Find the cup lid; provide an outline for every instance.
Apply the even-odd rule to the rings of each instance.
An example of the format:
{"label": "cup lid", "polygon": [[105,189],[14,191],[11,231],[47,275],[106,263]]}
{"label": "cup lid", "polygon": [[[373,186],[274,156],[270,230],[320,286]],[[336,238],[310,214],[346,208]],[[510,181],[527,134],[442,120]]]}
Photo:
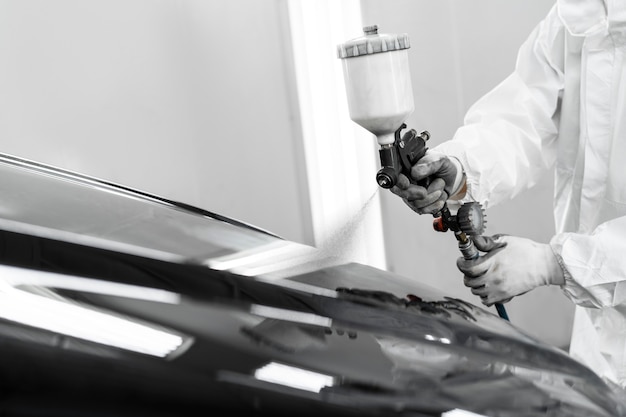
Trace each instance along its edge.
{"label": "cup lid", "polygon": [[408,34],[378,34],[378,25],[372,25],[363,27],[364,36],[353,39],[337,46],[337,57],[342,59],[397,50],[408,49],[410,46]]}

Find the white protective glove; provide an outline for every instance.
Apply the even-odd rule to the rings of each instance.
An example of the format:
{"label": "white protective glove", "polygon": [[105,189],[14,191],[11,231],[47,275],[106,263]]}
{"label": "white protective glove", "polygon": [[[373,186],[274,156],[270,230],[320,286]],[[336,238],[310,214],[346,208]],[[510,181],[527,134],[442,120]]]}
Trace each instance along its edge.
{"label": "white protective glove", "polygon": [[[447,156],[441,152],[430,150],[412,167],[410,180],[404,174],[399,174],[397,184],[389,190],[400,197],[411,209],[419,214],[434,214],[441,210],[445,202],[450,198],[459,199],[463,197],[465,184],[465,178],[462,165],[456,158]],[[422,185],[416,185],[419,181]],[[423,184],[424,179],[427,185]]]}
{"label": "white protective glove", "polygon": [[529,239],[505,235],[495,235],[491,237],[481,236],[474,236],[473,240],[477,249],[487,253],[473,260],[467,260],[461,257],[457,261],[457,266],[464,275],[464,284],[469,287],[474,295],[480,296],[483,304],[489,307],[495,303],[507,302],[515,296],[523,294],[537,287],[547,285],[564,285],[564,273],[550,245],[538,243]]}

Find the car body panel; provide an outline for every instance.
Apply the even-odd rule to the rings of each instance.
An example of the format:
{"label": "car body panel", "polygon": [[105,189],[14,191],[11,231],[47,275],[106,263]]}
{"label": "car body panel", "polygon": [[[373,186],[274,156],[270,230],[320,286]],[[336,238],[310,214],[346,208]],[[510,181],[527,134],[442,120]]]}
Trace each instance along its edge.
{"label": "car body panel", "polygon": [[566,415],[573,416],[624,416],[624,405],[620,392],[560,350],[537,341],[486,309],[446,295],[413,279],[337,258],[233,219],[136,190],[3,154],[0,158],[0,347],[1,411],[8,415],[165,416],[245,413],[252,415],[394,415],[437,416],[456,408],[492,416]]}

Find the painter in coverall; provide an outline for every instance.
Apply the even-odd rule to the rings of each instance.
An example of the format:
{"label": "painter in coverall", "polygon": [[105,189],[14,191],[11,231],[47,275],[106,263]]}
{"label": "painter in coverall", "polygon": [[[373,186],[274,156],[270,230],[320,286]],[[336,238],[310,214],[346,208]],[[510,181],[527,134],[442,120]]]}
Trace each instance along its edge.
{"label": "painter in coverall", "polygon": [[420,214],[435,213],[447,201],[478,201],[487,208],[515,196],[535,184],[550,169],[555,169],[554,210],[556,233],[547,244],[520,237],[508,236],[476,237],[475,244],[484,254],[477,260],[458,259],[457,266],[465,274],[465,284],[488,306],[508,300],[542,285],[559,285],[576,306],[570,353],[606,379],[626,388],[626,0],[558,0],[547,16],[534,30],[519,50],[514,72],[471,107],[453,138],[430,150],[412,169],[411,176],[418,180],[428,177],[432,180],[428,190],[412,184],[404,176],[391,191],[403,198],[407,205]]}

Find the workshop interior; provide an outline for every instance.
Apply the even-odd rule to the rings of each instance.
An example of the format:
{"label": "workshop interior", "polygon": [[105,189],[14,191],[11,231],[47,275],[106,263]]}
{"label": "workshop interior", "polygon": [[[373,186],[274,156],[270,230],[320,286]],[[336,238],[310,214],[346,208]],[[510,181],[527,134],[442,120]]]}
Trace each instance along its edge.
{"label": "workshop interior", "polygon": [[[481,1],[463,2],[393,1],[330,2],[240,1],[162,2],[158,6],[141,2],[3,2],[1,47],[7,63],[2,70],[3,152],[114,181],[228,215],[290,239],[340,253],[355,260],[408,276],[419,270],[421,279],[453,296],[474,301],[455,267],[456,245],[453,237],[432,232],[431,219],[416,215],[377,185],[378,145],[372,134],[350,119],[337,45],[362,36],[364,26],[377,25],[381,33],[406,33],[411,42],[408,56],[415,108],[405,121],[409,128],[430,132],[429,147],[451,138],[469,105],[511,72],[517,48],[533,26],[551,6],[551,2],[513,2]],[[509,303],[508,307],[516,325],[552,344],[567,349],[573,308],[558,289],[545,287]],[[533,194],[551,195],[552,180],[548,179],[515,200],[487,211],[487,233],[519,233],[538,240],[547,240],[553,230],[550,199],[533,198]]]}
{"label": "workshop interior", "polygon": [[[462,303],[481,304],[465,285],[455,262],[459,256],[473,257],[472,234],[510,233],[546,242],[554,232],[551,201],[554,180],[549,176],[515,199],[487,210],[472,203],[451,214],[445,207],[435,225],[432,216],[418,216],[389,191],[398,173],[407,169],[431,147],[451,138],[470,105],[509,74],[515,63],[516,51],[529,32],[553,5],[553,1],[441,0],[210,0],[156,1],[2,0],[0,6],[0,113],[0,152],[5,165],[23,167],[34,161],[36,170],[56,177],[55,168],[111,184],[119,184],[176,207],[177,202],[231,219],[235,224],[318,250],[323,255],[404,277],[419,277],[419,283]],[[543,287],[497,307],[482,307],[515,328],[546,345],[567,353],[574,308],[557,287]],[[387,62],[385,53],[371,55],[365,69],[352,62],[356,40],[371,35],[392,37],[403,60]],[[390,109],[383,96],[360,97],[363,76],[379,77],[378,86],[391,79],[394,86],[384,86],[383,94],[405,95],[402,108]],[[381,106],[386,120],[370,116],[374,106]],[[105,204],[91,207],[97,212],[116,199],[92,198]],[[268,316],[265,335],[280,327]],[[306,337],[307,346],[320,342],[318,333]],[[258,338],[259,327],[249,324],[249,337]],[[167,233],[155,252],[166,253]],[[93,197],[75,197],[79,206]],[[9,204],[1,214],[13,219]],[[74,191],[67,189],[62,194],[71,199]],[[144,251],[133,256],[154,256]],[[166,222],[177,216],[162,215]]]}

